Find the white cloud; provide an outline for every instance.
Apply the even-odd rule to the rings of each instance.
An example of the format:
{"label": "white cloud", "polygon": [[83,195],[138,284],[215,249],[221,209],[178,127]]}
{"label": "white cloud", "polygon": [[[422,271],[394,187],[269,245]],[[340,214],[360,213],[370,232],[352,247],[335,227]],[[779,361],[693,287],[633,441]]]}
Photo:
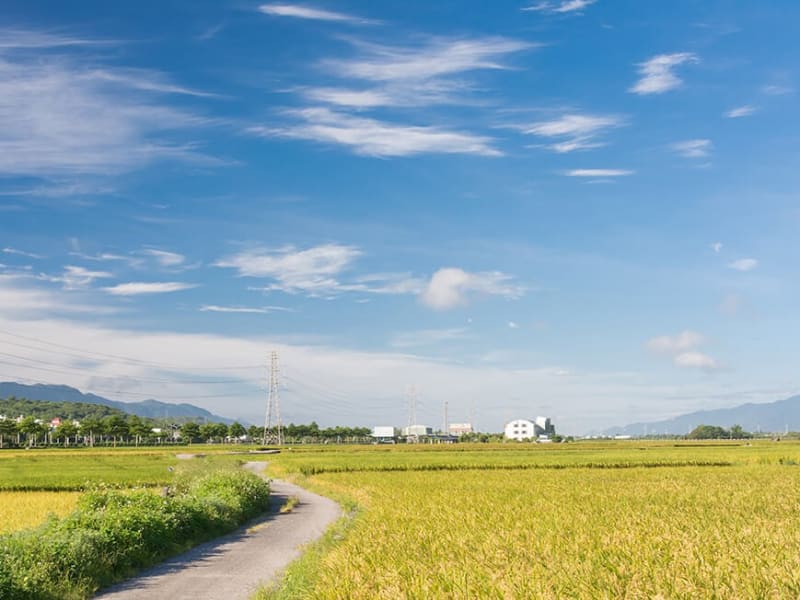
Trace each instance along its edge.
{"label": "white cloud", "polygon": [[774,96],[791,94],[795,90],[791,87],[786,85],[776,84],[770,84],[762,87],[761,89],[762,93]]}
{"label": "white cloud", "polygon": [[251,127],[248,132],[265,137],[282,137],[342,145],[351,148],[358,155],[378,157],[391,157],[441,153],[472,154],[487,156],[499,156],[503,154],[491,145],[493,140],[487,137],[430,126],[410,126],[354,116],[324,108],[306,108],[286,111],[287,116],[296,118],[298,122],[277,128]]}
{"label": "white cloud", "polygon": [[716,369],[720,367],[717,361],[711,357],[695,349],[706,342],[705,337],[695,331],[686,330],[675,336],[660,336],[647,341],[647,348],[653,353],[670,355],[675,366],[681,368],[694,368],[708,370]]}
{"label": "white cloud", "polygon": [[700,352],[693,351],[679,354],[672,359],[675,366],[683,368],[694,368],[708,370],[716,369],[720,366],[716,360],[709,356]]}
{"label": "white cloud", "polygon": [[22,256],[27,258],[36,259],[43,259],[44,256],[37,254],[13,248],[9,247],[2,248],[2,252],[7,254],[14,255]]}
{"label": "white cloud", "polygon": [[596,138],[607,130],[623,125],[623,119],[615,115],[603,115],[577,114],[573,113],[564,115],[555,120],[536,122],[523,128],[523,133],[550,138],[562,138],[557,142],[547,147],[559,153],[570,152],[576,150],[595,148],[606,144]]}
{"label": "white cloud", "polygon": [[695,63],[699,61],[693,53],[679,53],[658,55],[638,65],[638,70],[641,77],[628,91],[641,95],[663,93],[681,86],[683,82],[674,72],[676,67],[688,63]]}
{"label": "white cloud", "polygon": [[519,327],[518,323],[509,320],[507,324],[510,329],[518,329]]}
{"label": "white cloud", "polygon": [[522,8],[523,11],[531,11],[557,13],[567,13],[579,11],[595,3],[597,0],[562,0],[559,3],[547,1],[538,3],[532,6]]}
{"label": "white cloud", "polygon": [[732,269],[744,272],[750,271],[754,269],[758,266],[759,262],[757,259],[751,258],[743,258],[732,262],[728,264],[728,267]]}
{"label": "white cloud", "polygon": [[634,175],[635,171],[623,169],[575,169],[564,172],[565,175],[572,177],[589,177],[602,178]]}
{"label": "white cloud", "polygon": [[259,11],[267,15],[297,18],[311,20],[318,20],[362,25],[373,24],[379,24],[380,21],[365,19],[351,15],[302,5],[290,4],[279,4],[266,4],[259,6]]}
{"label": "white cloud", "polygon": [[436,39],[424,45],[409,47],[400,47],[358,42],[357,46],[365,53],[363,57],[351,60],[333,59],[325,62],[324,66],[340,76],[371,81],[424,81],[474,70],[499,69],[508,69],[500,60],[510,54],[534,47],[533,43],[500,37],[488,37],[471,39]]}
{"label": "white cloud", "polygon": [[256,307],[225,306],[213,305],[203,305],[198,309],[202,312],[234,313],[251,314],[267,314],[275,312],[293,312],[293,309],[285,307],[274,306]]}
{"label": "white cloud", "polygon": [[0,319],[6,318],[15,321],[19,319],[30,318],[51,317],[59,315],[80,313],[93,316],[113,313],[113,309],[82,301],[80,293],[72,294],[56,293],[49,289],[45,289],[31,285],[30,279],[11,274],[0,274]]}
{"label": "white cloud", "polygon": [[719,254],[722,248],[723,248],[723,244],[720,242],[715,242],[710,246],[716,254]]}
{"label": "white cloud", "polygon": [[92,271],[80,266],[66,265],[62,274],[57,276],[41,275],[39,278],[47,281],[63,283],[64,289],[71,290],[84,288],[92,284],[95,280],[99,279],[112,278],[114,274],[104,271]]}
{"label": "white cloud", "polygon": [[680,155],[686,158],[705,158],[710,155],[712,148],[712,144],[711,140],[705,139],[693,139],[679,142],[672,144],[671,148]]}
{"label": "white cloud", "polygon": [[359,53],[355,58],[326,60],[320,65],[324,72],[342,78],[361,82],[369,87],[320,87],[300,88],[300,92],[311,101],[362,110],[385,106],[422,106],[434,104],[469,104],[476,87],[463,75],[472,71],[509,69],[504,60],[512,54],[535,47],[533,43],[500,37],[477,38],[437,38],[410,46],[391,46],[360,41],[351,41]]}
{"label": "white cloud", "polygon": [[194,288],[198,285],[179,282],[128,282],[130,283],[119,284],[115,286],[104,288],[107,293],[119,296],[127,296],[144,295],[175,292]]}
{"label": "white cloud", "polygon": [[694,331],[686,330],[675,336],[661,336],[653,338],[647,342],[647,348],[653,352],[669,354],[680,353],[691,349],[706,342],[704,336]]}
{"label": "white cloud", "polygon": [[7,175],[55,178],[67,175],[112,174],[127,171],[158,159],[211,160],[201,156],[191,144],[174,142],[169,139],[176,131],[194,129],[207,121],[182,110],[169,106],[162,96],[195,93],[170,83],[161,73],[141,69],[109,68],[88,68],[74,56],[54,55],[50,49],[89,42],[33,32],[14,33],[9,41],[8,30],[0,29],[0,38],[6,42],[0,50],[0,175]]}
{"label": "white cloud", "polygon": [[751,105],[744,105],[737,107],[733,108],[725,112],[725,117],[730,118],[739,118],[749,116],[753,114],[757,111],[757,108]]}
{"label": "white cloud", "polygon": [[302,250],[289,246],[274,250],[262,248],[249,249],[217,261],[214,266],[236,269],[241,277],[271,278],[275,282],[263,289],[267,291],[275,290],[290,293],[326,294],[337,290],[341,284],[336,277],[363,253],[356,247],[337,244],[325,244]]}
{"label": "white cloud", "polygon": [[481,272],[471,273],[458,268],[442,268],[434,273],[420,297],[421,301],[426,305],[437,310],[444,310],[466,304],[472,294],[497,295],[509,298],[516,298],[522,295],[524,291],[522,287],[512,283],[512,276],[499,272]]}
{"label": "white cloud", "polygon": [[140,253],[152,257],[163,267],[174,267],[182,265],[185,261],[185,257],[180,254],[172,252],[154,249],[145,249],[140,251]]}

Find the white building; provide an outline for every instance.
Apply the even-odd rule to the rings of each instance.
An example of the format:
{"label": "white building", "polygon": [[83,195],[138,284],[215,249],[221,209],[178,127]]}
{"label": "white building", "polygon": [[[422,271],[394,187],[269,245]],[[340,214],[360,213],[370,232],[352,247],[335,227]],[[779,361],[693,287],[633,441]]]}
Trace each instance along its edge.
{"label": "white building", "polygon": [[519,441],[542,438],[548,438],[548,436],[554,434],[555,430],[550,418],[546,417],[538,417],[534,420],[524,419],[513,420],[506,424],[504,430],[504,434],[506,438]]}
{"label": "white building", "polygon": [[402,435],[406,437],[416,437],[429,436],[433,434],[433,428],[423,425],[410,425],[402,429]]}
{"label": "white building", "polygon": [[399,436],[399,430],[392,426],[374,426],[372,432],[371,437],[377,440],[382,441],[394,440],[395,438]]}
{"label": "white building", "polygon": [[451,423],[448,427],[448,432],[450,435],[459,436],[464,434],[473,433],[473,428],[471,423]]}

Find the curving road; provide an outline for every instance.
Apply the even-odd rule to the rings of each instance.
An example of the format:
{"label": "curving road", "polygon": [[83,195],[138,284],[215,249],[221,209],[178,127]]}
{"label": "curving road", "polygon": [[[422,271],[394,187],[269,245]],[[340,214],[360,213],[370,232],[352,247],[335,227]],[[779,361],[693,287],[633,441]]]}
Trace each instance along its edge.
{"label": "curving road", "polygon": [[[340,517],[342,512],[338,504],[327,498],[314,494],[287,482],[271,480],[271,509],[268,515],[250,523],[246,528],[196,547],[140,574],[134,578],[100,592],[95,598],[106,600],[151,600],[164,598],[170,600],[246,600],[263,584],[275,582],[289,563],[301,555],[302,546],[319,538],[331,523]],[[290,513],[278,513],[279,508],[292,496],[297,496],[299,501]],[[256,462],[245,465],[249,469],[257,472],[264,469],[265,463]]]}

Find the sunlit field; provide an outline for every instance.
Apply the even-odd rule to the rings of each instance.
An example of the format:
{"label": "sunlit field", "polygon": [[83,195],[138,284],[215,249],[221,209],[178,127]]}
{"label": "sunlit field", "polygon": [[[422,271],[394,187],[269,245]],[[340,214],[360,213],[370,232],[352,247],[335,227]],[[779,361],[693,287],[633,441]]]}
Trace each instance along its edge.
{"label": "sunlit field", "polygon": [[[553,446],[508,445],[486,448],[467,446],[448,448],[404,447],[283,453],[273,461],[274,472],[317,473],[302,479],[319,491],[354,500],[361,508],[341,541],[332,545],[312,567],[300,565],[288,577],[283,591],[270,596],[328,598],[780,598],[800,596],[800,465],[800,445],[774,442],[692,445],[626,442],[613,444],[577,444]],[[303,578],[302,594],[292,584]]]}
{"label": "sunlit field", "polygon": [[0,534],[34,527],[42,523],[49,514],[64,516],[74,509],[80,494],[75,492],[18,492],[0,491]]}

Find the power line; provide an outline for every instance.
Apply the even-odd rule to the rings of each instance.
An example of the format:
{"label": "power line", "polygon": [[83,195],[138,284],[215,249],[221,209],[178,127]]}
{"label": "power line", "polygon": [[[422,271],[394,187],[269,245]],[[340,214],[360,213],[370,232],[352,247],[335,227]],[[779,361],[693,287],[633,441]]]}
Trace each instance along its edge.
{"label": "power line", "polygon": [[[99,392],[117,395],[124,395],[142,397],[146,399],[150,399],[157,395],[166,400],[187,400],[200,399],[223,398],[240,398],[244,394],[222,394],[202,395],[174,396],[170,395],[166,397],[161,393],[151,393],[126,391],[92,386],[92,390]],[[11,379],[28,381],[36,384],[53,386],[61,384],[13,375],[0,374],[0,377]],[[0,361],[2,363],[9,364],[4,361]]]}
{"label": "power line", "polygon": [[[72,346],[65,345],[36,338],[13,333],[5,330],[0,330],[0,334],[30,341],[41,344],[79,352],[91,356],[99,356],[132,363],[164,369],[185,370],[211,370],[207,367],[171,365],[166,363],[156,363],[135,358],[112,354],[85,350]],[[233,370],[262,369],[263,365],[240,365],[238,366],[226,366],[214,367],[213,370]]]}
{"label": "power line", "polygon": [[[204,385],[246,383],[254,383],[250,380],[240,379],[216,380],[212,381],[204,380],[184,380],[146,377],[130,375],[125,375],[138,381],[160,383],[167,383],[185,385]],[[76,367],[15,354],[0,351],[0,355],[27,361],[34,363],[66,368],[72,371],[91,372],[96,374],[96,369],[80,367]],[[31,368],[48,371],[73,374],[70,372],[31,366]],[[5,364],[12,364],[15,366],[27,366],[8,362]],[[0,362],[7,362],[1,360]]]}

